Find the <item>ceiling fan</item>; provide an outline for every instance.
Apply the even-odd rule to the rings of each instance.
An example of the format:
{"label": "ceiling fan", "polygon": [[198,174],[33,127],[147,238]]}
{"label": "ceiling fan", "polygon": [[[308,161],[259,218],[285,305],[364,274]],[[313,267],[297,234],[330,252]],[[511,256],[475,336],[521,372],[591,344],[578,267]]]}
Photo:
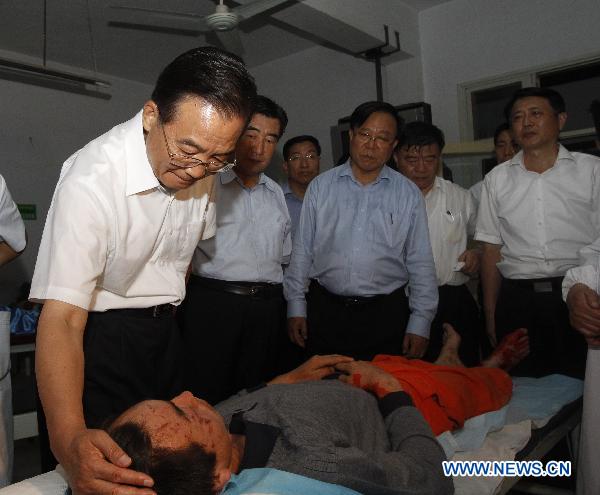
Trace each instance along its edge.
{"label": "ceiling fan", "polygon": [[239,34],[235,28],[242,22],[292,0],[256,0],[231,8],[224,4],[223,0],[219,0],[214,13],[204,16],[194,13],[183,13],[140,7],[117,5],[109,6],[114,15],[110,17],[109,23],[116,26],[138,29],[163,30],[185,35],[196,35],[200,33],[214,33],[224,48],[239,55],[243,54],[243,48]]}

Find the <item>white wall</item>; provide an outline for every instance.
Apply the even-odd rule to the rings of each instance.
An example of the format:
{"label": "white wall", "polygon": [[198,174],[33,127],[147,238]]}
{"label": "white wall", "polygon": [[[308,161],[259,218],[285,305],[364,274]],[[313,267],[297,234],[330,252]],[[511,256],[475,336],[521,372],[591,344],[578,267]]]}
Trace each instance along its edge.
{"label": "white wall", "polygon": [[[338,119],[349,115],[358,104],[376,98],[375,71],[373,63],[318,46],[254,68],[251,71],[255,78],[259,92],[271,98],[283,107],[288,114],[289,124],[280,146],[290,137],[300,134],[311,134],[318,138],[323,148],[321,163],[323,170],[329,168],[336,157],[332,157],[330,133],[330,126],[336,125]],[[269,175],[276,176],[280,166],[280,156],[269,168]]]}
{"label": "white wall", "polygon": [[35,204],[37,208],[37,220],[25,221],[29,241],[25,252],[16,260],[0,269],[0,304],[12,302],[21,283],[31,279],[47,211],[62,163],[75,151],[116,124],[130,118],[150,95],[152,88],[143,84],[103,77],[111,82],[113,86],[107,91],[113,96],[109,101],[0,79],[1,109],[3,125],[0,129],[0,172],[5,178],[14,200],[18,203]]}
{"label": "white wall", "polygon": [[419,13],[421,55],[423,63],[424,100],[431,104],[434,122],[444,130],[448,142],[459,141],[457,90],[459,84],[540,66],[557,63],[591,55],[600,55],[600,4],[595,0],[455,0]]}

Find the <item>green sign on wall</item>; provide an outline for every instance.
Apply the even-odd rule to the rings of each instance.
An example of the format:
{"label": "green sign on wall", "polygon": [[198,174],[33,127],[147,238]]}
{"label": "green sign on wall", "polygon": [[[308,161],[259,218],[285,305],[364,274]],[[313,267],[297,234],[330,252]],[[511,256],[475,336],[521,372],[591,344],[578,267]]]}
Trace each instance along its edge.
{"label": "green sign on wall", "polygon": [[18,208],[23,220],[36,220],[36,205],[34,204],[17,204]]}

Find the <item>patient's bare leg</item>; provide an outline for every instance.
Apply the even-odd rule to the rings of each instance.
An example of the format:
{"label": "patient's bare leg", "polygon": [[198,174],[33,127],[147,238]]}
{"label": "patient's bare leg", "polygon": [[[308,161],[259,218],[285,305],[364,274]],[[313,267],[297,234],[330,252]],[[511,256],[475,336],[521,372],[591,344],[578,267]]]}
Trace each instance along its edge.
{"label": "patient's bare leg", "polygon": [[481,366],[488,367],[495,367],[508,370],[516,365],[526,357],[529,353],[529,339],[527,333],[527,329],[521,328],[505,336],[500,342],[489,357],[481,362]]}
{"label": "patient's bare leg", "polygon": [[447,366],[465,367],[459,358],[458,351],[461,340],[460,336],[449,323],[444,323],[443,326],[444,331],[443,336],[443,345],[437,360],[433,363],[438,365]]}

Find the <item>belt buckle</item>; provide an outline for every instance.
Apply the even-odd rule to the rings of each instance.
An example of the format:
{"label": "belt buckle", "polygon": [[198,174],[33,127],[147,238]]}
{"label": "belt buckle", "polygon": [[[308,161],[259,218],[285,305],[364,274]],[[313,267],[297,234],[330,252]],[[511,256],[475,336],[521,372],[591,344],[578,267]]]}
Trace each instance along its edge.
{"label": "belt buckle", "polygon": [[260,289],[255,286],[251,286],[249,290],[250,295],[253,296],[257,294],[259,290]]}
{"label": "belt buckle", "polygon": [[544,281],[540,282],[533,282],[533,288],[534,292],[539,293],[545,293],[552,292],[553,288],[551,282],[547,281]]}

